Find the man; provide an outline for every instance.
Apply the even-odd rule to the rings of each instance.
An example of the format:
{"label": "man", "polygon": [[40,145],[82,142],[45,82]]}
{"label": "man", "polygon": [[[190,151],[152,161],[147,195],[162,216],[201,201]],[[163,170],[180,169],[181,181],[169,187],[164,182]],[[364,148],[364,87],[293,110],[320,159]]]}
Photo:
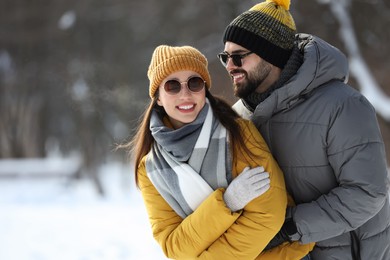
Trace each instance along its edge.
{"label": "man", "polygon": [[312,259],[347,259],[390,260],[390,210],[387,186],[387,170],[383,140],[378,125],[374,109],[364,96],[346,84],[348,76],[348,65],[345,56],[337,49],[315,36],[296,33],[295,23],[289,11],[290,1],[267,1],[256,5],[233,20],[226,28],[223,40],[225,45],[224,52],[218,55],[232,79],[235,95],[241,99],[234,105],[234,109],[245,118],[251,118],[262,134],[285,174],[287,188],[298,206],[287,210],[285,225],[271,243],[276,243],[281,239],[292,241],[298,240],[302,243],[316,242],[316,246],[310,254]]}

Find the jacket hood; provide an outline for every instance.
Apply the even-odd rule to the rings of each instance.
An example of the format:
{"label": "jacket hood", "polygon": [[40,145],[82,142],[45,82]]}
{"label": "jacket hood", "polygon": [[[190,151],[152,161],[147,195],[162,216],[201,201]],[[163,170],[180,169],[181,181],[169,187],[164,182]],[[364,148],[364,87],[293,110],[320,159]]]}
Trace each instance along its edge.
{"label": "jacket hood", "polygon": [[296,76],[293,77],[286,85],[292,88],[301,89],[303,95],[311,91],[315,88],[331,80],[338,80],[346,82],[348,81],[349,70],[348,61],[345,55],[338,49],[318,37],[306,34],[298,34],[298,47],[304,52],[304,61]]}
{"label": "jacket hood", "polygon": [[345,55],[335,47],[315,36],[306,34],[297,34],[297,45],[304,55],[303,63],[295,75],[288,80],[284,86],[275,90],[270,96],[256,107],[253,117],[262,122],[270,118],[273,114],[289,108],[303,100],[306,95],[310,94],[313,90],[330,81],[335,80],[347,82],[348,78],[348,61]]}

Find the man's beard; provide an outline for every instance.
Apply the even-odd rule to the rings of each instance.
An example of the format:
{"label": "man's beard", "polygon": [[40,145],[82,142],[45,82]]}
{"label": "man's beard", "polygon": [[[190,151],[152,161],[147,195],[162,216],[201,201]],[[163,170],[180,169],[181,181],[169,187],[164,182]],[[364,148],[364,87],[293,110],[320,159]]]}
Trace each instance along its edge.
{"label": "man's beard", "polygon": [[245,79],[243,82],[239,83],[238,84],[234,83],[234,95],[240,98],[246,98],[258,88],[268,76],[271,71],[272,67],[269,63],[263,60],[253,69],[253,70],[248,72],[244,70],[240,69],[234,70],[234,72],[238,72],[246,74],[245,75]]}

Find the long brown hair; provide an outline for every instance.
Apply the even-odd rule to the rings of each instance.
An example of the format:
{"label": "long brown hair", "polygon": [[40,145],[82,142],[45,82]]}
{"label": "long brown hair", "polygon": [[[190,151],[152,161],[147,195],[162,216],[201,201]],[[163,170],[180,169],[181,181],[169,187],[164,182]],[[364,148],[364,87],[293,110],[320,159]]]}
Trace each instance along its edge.
{"label": "long brown hair", "polygon": [[[127,148],[129,152],[129,158],[134,162],[135,181],[138,187],[138,167],[143,157],[147,155],[151,149],[154,143],[154,139],[149,128],[152,109],[157,109],[163,116],[165,113],[164,109],[156,104],[158,93],[155,96],[151,101],[147,108],[140,118],[141,120],[134,136],[131,141],[121,146],[123,148]],[[206,96],[208,99],[215,116],[227,130],[230,137],[231,145],[231,149],[236,145],[243,149],[249,154],[252,154],[246,146],[237,120],[239,116],[224,99],[211,94],[206,87]]]}

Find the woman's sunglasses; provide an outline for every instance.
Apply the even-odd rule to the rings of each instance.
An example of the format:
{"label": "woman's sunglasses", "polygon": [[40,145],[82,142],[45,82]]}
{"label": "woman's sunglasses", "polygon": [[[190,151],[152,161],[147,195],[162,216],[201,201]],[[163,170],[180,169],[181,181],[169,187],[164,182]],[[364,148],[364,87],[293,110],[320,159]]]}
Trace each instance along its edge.
{"label": "woman's sunglasses", "polygon": [[194,93],[199,92],[205,87],[205,81],[201,78],[197,76],[189,78],[187,81],[181,82],[177,81],[179,80],[169,80],[163,85],[165,92],[166,92],[171,95],[175,95],[179,93],[180,92],[182,88],[182,84],[186,83],[187,86],[190,91]]}
{"label": "woman's sunglasses", "polygon": [[228,59],[231,58],[235,66],[240,67],[242,66],[242,59],[243,59],[254,52],[250,52],[243,54],[230,54],[226,52],[219,53],[217,56],[222,64],[222,65],[226,67],[228,62]]}

